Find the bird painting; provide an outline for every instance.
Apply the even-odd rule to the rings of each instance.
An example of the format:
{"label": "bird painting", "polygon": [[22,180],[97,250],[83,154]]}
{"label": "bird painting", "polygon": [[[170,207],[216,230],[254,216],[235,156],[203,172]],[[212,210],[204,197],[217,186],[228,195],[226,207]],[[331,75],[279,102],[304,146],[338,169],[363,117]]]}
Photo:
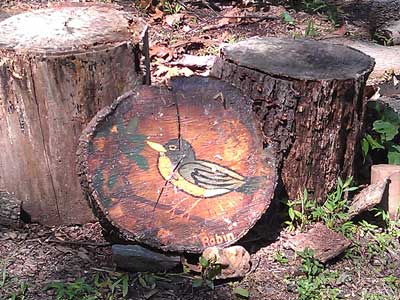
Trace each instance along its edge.
{"label": "bird painting", "polygon": [[206,160],[197,159],[194,148],[189,142],[184,139],[172,139],[163,145],[148,140],[147,143],[151,148],[159,153],[158,162],[158,169],[162,177],[180,190],[194,197],[203,198],[210,198],[226,194],[234,191],[246,194],[251,194],[259,188],[260,184],[265,178],[264,176],[246,177],[220,164]]}

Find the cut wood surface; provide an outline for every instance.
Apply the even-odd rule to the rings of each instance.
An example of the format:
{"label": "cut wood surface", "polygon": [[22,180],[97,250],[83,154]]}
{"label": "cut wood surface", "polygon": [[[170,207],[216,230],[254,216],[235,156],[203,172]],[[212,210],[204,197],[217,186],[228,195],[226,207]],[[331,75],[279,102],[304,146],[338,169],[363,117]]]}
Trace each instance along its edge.
{"label": "cut wood surface", "polygon": [[362,41],[345,38],[332,38],[330,39],[326,39],[321,41],[328,43],[348,46],[358,50],[365,54],[370,56],[374,59],[376,63],[369,77],[368,84],[378,82],[384,80],[384,74],[388,71],[393,71],[398,75],[400,72],[400,46],[385,46],[370,42],[366,41]]}
{"label": "cut wood surface", "polygon": [[0,187],[12,192],[23,201],[24,210],[30,215],[32,220],[46,224],[81,223],[93,218],[81,191],[75,168],[75,157],[76,147],[81,131],[98,110],[123,93],[142,83],[139,62],[141,55],[140,40],[146,31],[146,26],[139,20],[108,5],[70,3],[13,16],[0,23],[0,148]]}
{"label": "cut wood surface", "polygon": [[13,195],[5,191],[0,191],[0,225],[3,225],[9,227],[19,227],[20,223],[21,205],[21,201],[18,199]]}
{"label": "cut wood surface", "polygon": [[355,157],[359,151],[359,138],[364,109],[363,92],[366,81],[375,64],[372,58],[356,50],[347,47],[306,40],[295,40],[276,38],[254,38],[225,47],[221,51],[221,57],[217,59],[211,74],[233,84],[253,99],[253,108],[263,126],[266,141],[275,152],[285,188],[290,198],[294,198],[306,187],[317,199],[335,186],[339,175],[343,178],[353,174]]}
{"label": "cut wood surface", "polygon": [[172,81],[172,90],[156,87],[142,87],[136,92],[127,93],[96,115],[82,135],[78,149],[79,167],[82,185],[96,214],[106,230],[126,241],[140,242],[164,250],[198,252],[209,246],[226,246],[236,241],[248,231],[266,210],[273,196],[276,180],[274,161],[269,151],[264,150],[260,125],[253,115],[249,99],[243,96],[237,89],[222,81],[201,77],[177,78]]}

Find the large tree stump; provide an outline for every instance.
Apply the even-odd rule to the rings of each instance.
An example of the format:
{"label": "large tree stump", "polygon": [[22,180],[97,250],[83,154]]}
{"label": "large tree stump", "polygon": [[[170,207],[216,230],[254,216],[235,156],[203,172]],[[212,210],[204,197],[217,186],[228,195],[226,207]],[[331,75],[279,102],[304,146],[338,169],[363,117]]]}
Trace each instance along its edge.
{"label": "large tree stump", "polygon": [[131,91],[97,114],[82,135],[78,149],[79,167],[83,187],[94,211],[105,229],[126,241],[140,242],[163,250],[201,252],[204,248],[215,245],[226,246],[238,240],[252,227],[268,207],[274,192],[276,180],[274,161],[269,151],[264,150],[260,125],[253,116],[249,99],[243,96],[237,89],[222,81],[200,77],[174,79],[171,91],[157,87],[141,87],[136,94]]}
{"label": "large tree stump", "polygon": [[364,109],[363,90],[366,80],[374,65],[374,61],[368,56],[348,47],[307,40],[294,40],[275,38],[259,39],[255,38],[222,48],[221,58],[217,59],[211,74],[231,83],[239,88],[253,99],[253,108],[263,125],[265,140],[275,151],[282,178],[289,197],[293,198],[306,187],[317,199],[336,185],[338,175],[344,177],[354,174],[354,159],[360,148],[358,144]]}
{"label": "large tree stump", "polygon": [[85,5],[78,3],[29,12],[11,17],[0,23],[0,187],[12,192],[23,201],[24,210],[31,215],[32,220],[47,224],[87,222],[92,216],[81,191],[75,169],[75,153],[79,136],[83,128],[99,109],[111,103],[112,99],[142,83],[139,61],[141,56],[140,40],[147,28],[140,20],[134,19],[128,14],[106,5]]}

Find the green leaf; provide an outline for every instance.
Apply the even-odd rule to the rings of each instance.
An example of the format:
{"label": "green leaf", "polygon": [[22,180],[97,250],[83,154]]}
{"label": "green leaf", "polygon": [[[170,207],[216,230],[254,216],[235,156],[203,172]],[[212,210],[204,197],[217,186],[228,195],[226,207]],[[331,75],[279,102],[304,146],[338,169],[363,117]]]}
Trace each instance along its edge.
{"label": "green leaf", "polygon": [[288,214],[291,220],[294,220],[295,216],[294,210],[291,206],[288,210]]}
{"label": "green leaf", "polygon": [[122,286],[122,296],[125,297],[127,296],[129,288],[129,278],[127,275],[123,277]]}
{"label": "green leaf", "polygon": [[284,22],[290,24],[290,25],[294,25],[295,23],[295,21],[292,16],[290,16],[287,12],[283,12],[281,16]]}
{"label": "green leaf", "polygon": [[364,159],[366,157],[369,151],[369,144],[368,140],[364,137],[361,142],[361,146]]}
{"label": "green leaf", "polygon": [[134,134],[136,131],[138,124],[138,119],[139,118],[135,117],[131,119],[128,123],[126,127],[126,133],[129,134]]}
{"label": "green leaf", "polygon": [[203,279],[201,278],[194,278],[192,281],[192,287],[197,288],[197,287],[201,287],[203,284]]}
{"label": "green leaf", "polygon": [[141,169],[147,171],[149,169],[149,165],[147,160],[144,156],[140,155],[136,155],[135,157],[134,155],[134,159],[136,163],[139,167]]}
{"label": "green leaf", "polygon": [[373,128],[374,130],[382,135],[383,135],[385,141],[390,141],[397,135],[399,130],[399,126],[386,121],[380,120],[378,120],[373,123]]}
{"label": "green leaf", "polygon": [[210,261],[203,256],[200,256],[199,261],[202,268],[204,269],[208,267],[210,263]]}
{"label": "green leaf", "polygon": [[372,135],[367,134],[366,138],[370,145],[373,150],[376,149],[385,149],[383,145],[382,145],[371,136]]}
{"label": "green leaf", "polygon": [[391,164],[396,165],[400,165],[400,145],[391,145],[388,152],[388,163]]}
{"label": "green leaf", "polygon": [[240,296],[244,298],[249,298],[249,291],[240,287],[236,287],[233,291],[233,293]]}

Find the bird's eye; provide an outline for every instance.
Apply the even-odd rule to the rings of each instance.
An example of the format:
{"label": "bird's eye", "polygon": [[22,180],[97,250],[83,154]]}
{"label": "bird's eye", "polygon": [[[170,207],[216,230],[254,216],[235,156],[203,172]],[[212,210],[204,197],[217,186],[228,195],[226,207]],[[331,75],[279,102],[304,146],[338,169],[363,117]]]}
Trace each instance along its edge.
{"label": "bird's eye", "polygon": [[168,149],[169,147],[169,150],[174,151],[178,148],[177,147],[176,145],[169,145]]}

